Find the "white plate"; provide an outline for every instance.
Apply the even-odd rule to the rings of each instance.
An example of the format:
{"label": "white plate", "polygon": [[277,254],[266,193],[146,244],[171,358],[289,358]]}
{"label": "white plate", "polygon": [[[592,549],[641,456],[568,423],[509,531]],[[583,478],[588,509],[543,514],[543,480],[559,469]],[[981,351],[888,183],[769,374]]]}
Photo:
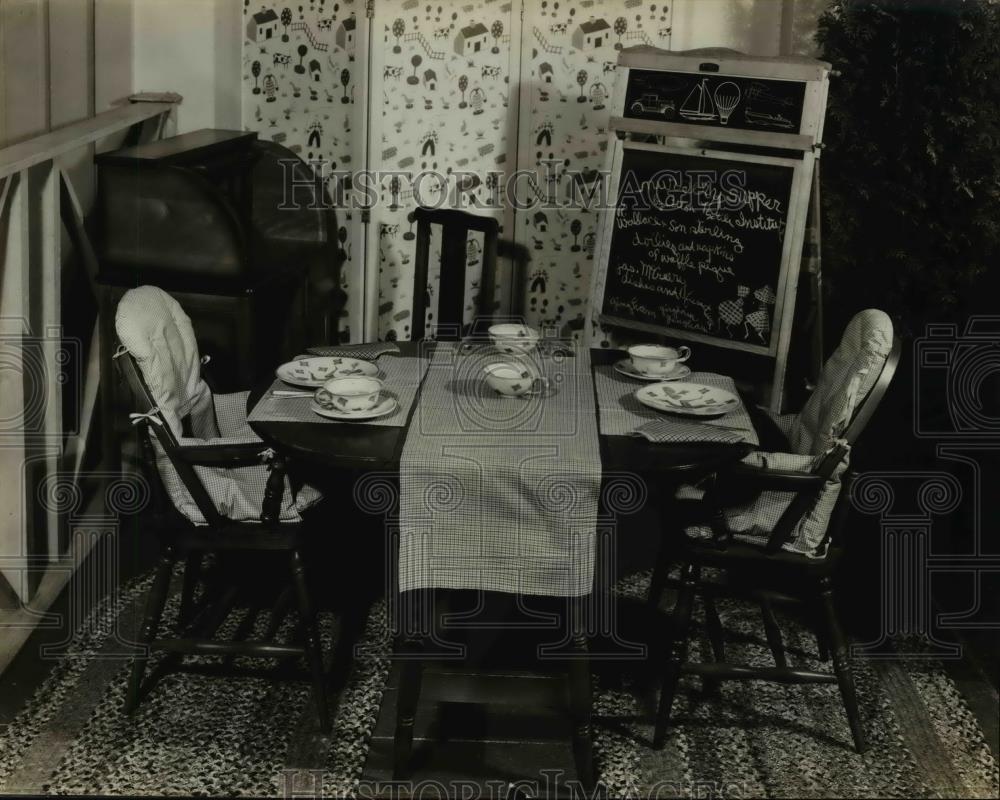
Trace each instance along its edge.
{"label": "white plate", "polygon": [[370,362],[358,359],[335,356],[310,356],[285,363],[277,368],[276,374],[279,379],[288,384],[312,388],[319,388],[328,380],[335,377],[367,376],[374,377],[380,373],[378,367]]}
{"label": "white plate", "polygon": [[729,391],[702,384],[686,382],[660,382],[639,388],[635,393],[636,398],[645,405],[656,410],[692,416],[719,416],[740,408],[740,399]]}
{"label": "white plate", "polygon": [[328,418],[349,421],[356,421],[372,419],[385,416],[395,411],[399,407],[396,398],[391,396],[386,396],[372,408],[364,411],[345,411],[324,408],[315,403],[311,403],[311,410],[320,415]]}
{"label": "white plate", "polygon": [[629,358],[625,358],[615,363],[614,367],[617,372],[631,378],[647,381],[671,381],[680,380],[691,374],[691,369],[685,365],[679,365],[670,373],[664,376],[650,376],[637,371]]}

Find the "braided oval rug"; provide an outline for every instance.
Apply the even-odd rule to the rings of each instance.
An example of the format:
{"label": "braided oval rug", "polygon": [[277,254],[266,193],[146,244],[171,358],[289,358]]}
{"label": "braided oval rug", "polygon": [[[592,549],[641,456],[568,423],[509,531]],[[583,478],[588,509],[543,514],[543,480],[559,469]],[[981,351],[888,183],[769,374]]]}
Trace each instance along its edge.
{"label": "braided oval rug", "polygon": [[[167,673],[130,720],[121,713],[128,672],[128,649],[117,632],[136,630],[150,576],[134,580],[98,605],[63,649],[49,677],[0,736],[0,794],[183,795],[269,797],[318,786],[327,797],[357,795],[390,666],[384,602],[374,605],[363,631],[356,660],[337,707],[332,735],[318,735],[308,682],[251,676],[225,679],[188,672]],[[595,680],[595,747],[601,779],[610,796],[873,797],[998,797],[998,768],[980,728],[957,688],[939,664],[928,661],[857,661],[855,672],[870,749],[864,756],[855,755],[836,686],[789,687],[755,682],[728,682],[714,698],[703,697],[695,682],[681,684],[667,746],[659,752],[650,748],[656,687],[626,677],[610,688]],[[765,638],[751,609],[719,603],[732,656],[754,663],[768,659]],[[804,628],[786,624],[787,645],[815,667],[815,641]],[[619,594],[642,597],[649,575],[638,574],[619,583]],[[321,623],[327,653],[337,637],[337,620],[328,614]],[[707,644],[696,637],[691,652],[701,659],[707,655]],[[237,611],[220,632],[240,625]],[[167,608],[167,620],[176,610],[176,593]],[[254,624],[266,626],[266,615]]]}

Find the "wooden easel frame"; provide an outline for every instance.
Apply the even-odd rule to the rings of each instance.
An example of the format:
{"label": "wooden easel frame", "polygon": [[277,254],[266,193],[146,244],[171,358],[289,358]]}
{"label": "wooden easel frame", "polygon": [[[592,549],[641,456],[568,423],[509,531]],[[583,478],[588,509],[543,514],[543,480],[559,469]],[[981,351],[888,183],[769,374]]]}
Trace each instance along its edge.
{"label": "wooden easel frame", "polygon": [[[822,140],[830,65],[813,59],[793,57],[770,58],[745,55],[736,51],[716,48],[677,52],[641,47],[623,51],[619,58],[619,74],[614,93],[609,133],[613,135],[607,154],[611,180],[607,197],[616,203],[620,186],[621,163],[626,150],[642,150],[683,155],[696,155],[735,162],[770,164],[791,167],[794,171],[777,287],[771,339],[766,347],[660,326],[642,324],[601,313],[615,214],[606,212],[598,231],[591,297],[600,322],[772,357],[775,362],[769,407],[776,412],[781,412],[785,393],[785,380],[810,202],[818,198],[818,153]],[[806,83],[799,129],[791,132],[755,131],[624,117],[630,69],[792,81]],[[658,137],[657,145],[624,140],[630,134]],[[788,156],[757,154],[752,148],[786,151]],[[740,146],[739,152],[726,146]]]}

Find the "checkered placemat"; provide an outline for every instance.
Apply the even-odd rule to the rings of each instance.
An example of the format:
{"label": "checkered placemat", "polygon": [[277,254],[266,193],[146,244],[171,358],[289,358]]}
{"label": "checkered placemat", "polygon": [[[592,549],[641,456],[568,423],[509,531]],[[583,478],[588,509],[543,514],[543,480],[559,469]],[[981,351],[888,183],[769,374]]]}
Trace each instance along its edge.
{"label": "checkered placemat", "polygon": [[[748,411],[742,403],[737,409],[721,417],[709,418],[686,417],[657,411],[640,403],[633,394],[644,384],[621,375],[609,364],[594,368],[594,377],[600,420],[600,432],[605,435],[643,435],[653,441],[674,443],[691,442],[715,442],[760,444]],[[706,372],[693,372],[685,381],[709,385],[738,394],[734,383],[730,377]]]}
{"label": "checkered placemat", "polygon": [[508,360],[487,348],[465,348],[460,345],[441,344],[434,353],[401,457],[399,585],[401,590],[428,588],[474,589],[529,594],[579,596],[592,590],[597,507],[601,478],[601,465],[589,357],[586,350],[572,358],[535,357],[541,371],[550,381],[545,395],[521,398],[501,397],[482,378],[485,364]]}
{"label": "checkered placemat", "polygon": [[247,418],[248,422],[328,422],[334,424],[363,424],[394,427],[404,427],[428,363],[427,359],[415,357],[395,357],[378,361],[380,377],[384,385],[383,391],[395,396],[397,400],[397,409],[391,414],[370,420],[344,421],[332,419],[318,415],[310,409],[311,401],[310,397],[276,397],[271,394],[275,390],[302,390],[276,379],[254,407]]}
{"label": "checkered placemat", "polygon": [[373,342],[371,343],[362,343],[350,345],[324,346],[311,347],[307,349],[310,355],[323,356],[330,356],[368,360],[374,359],[381,355],[389,353],[399,354],[400,350],[397,344],[393,342]]}

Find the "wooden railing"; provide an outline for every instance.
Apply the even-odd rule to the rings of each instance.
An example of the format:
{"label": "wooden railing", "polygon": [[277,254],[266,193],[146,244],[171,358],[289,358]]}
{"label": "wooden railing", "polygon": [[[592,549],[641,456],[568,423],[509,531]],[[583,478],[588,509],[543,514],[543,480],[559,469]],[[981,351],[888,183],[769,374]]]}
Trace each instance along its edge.
{"label": "wooden railing", "polygon": [[[80,482],[97,402],[101,363],[96,322],[87,341],[72,342],[64,336],[63,318],[64,238],[84,270],[92,288],[98,265],[85,231],[79,195],[56,160],[125,131],[124,144],[158,139],[179,95],[136,95],[125,105],[0,150],[0,510],[0,608],[26,603],[38,586],[46,564],[58,562],[69,544],[59,510],[59,494],[81,492]],[[66,385],[74,388],[74,398],[63,398]],[[79,371],[74,380],[67,380],[69,368]]]}

